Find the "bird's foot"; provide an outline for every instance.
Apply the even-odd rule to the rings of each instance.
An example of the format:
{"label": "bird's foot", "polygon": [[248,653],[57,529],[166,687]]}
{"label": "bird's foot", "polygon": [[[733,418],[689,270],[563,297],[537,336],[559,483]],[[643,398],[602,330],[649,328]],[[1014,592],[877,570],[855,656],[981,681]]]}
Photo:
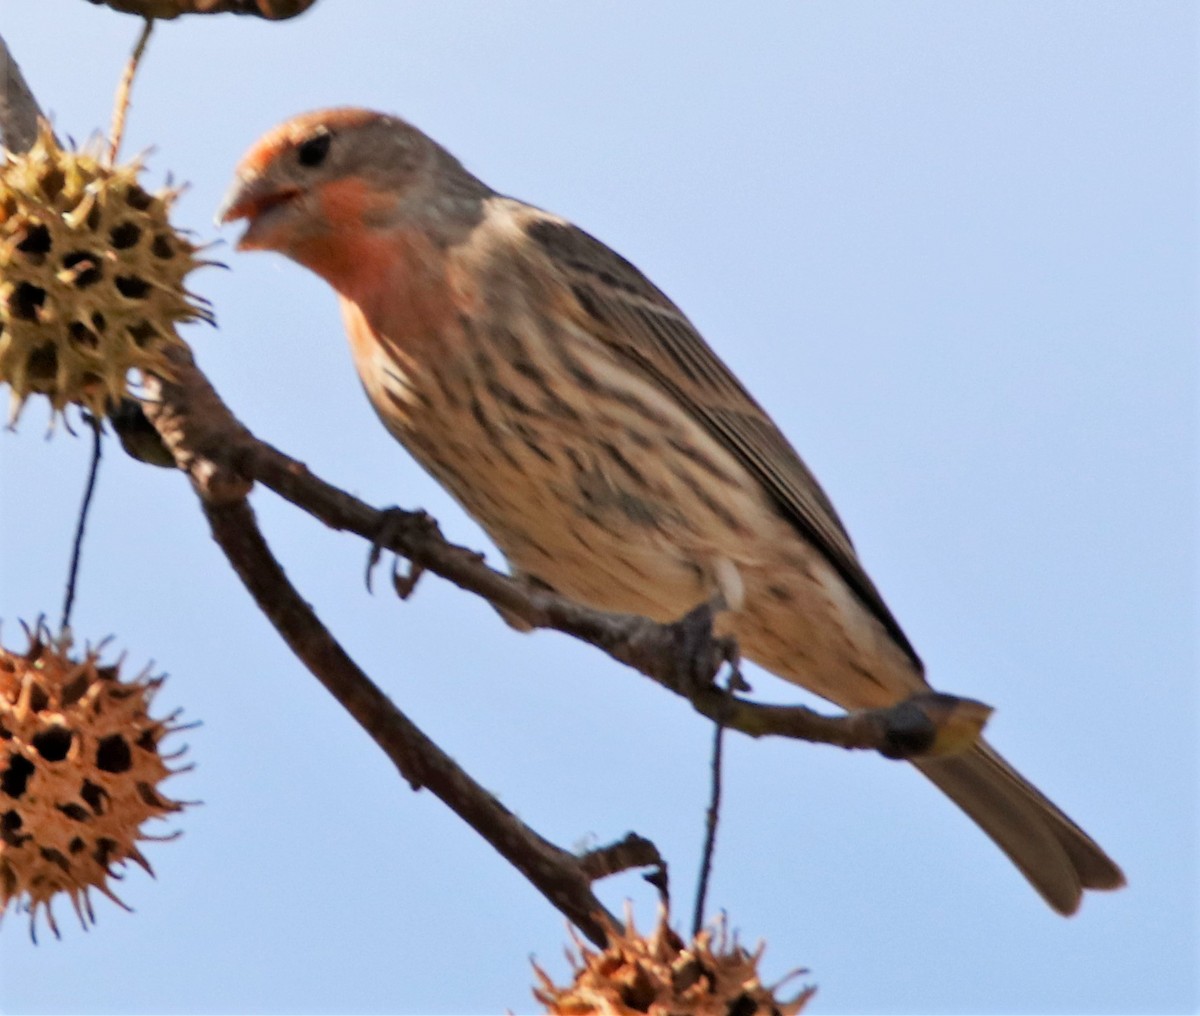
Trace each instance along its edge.
{"label": "bird's foot", "polygon": [[[384,552],[401,533],[416,527],[426,528],[434,521],[423,511],[410,512],[394,506],[380,510],[381,521],[373,542],[366,565],[365,582],[368,592],[372,592],[372,575]],[[409,560],[406,573],[400,570],[401,555],[394,554],[392,563],[391,580],[394,590],[402,600],[409,599],[425,569],[419,565]]]}
{"label": "bird's foot", "polygon": [[704,602],[670,626],[673,647],[671,672],[666,676],[676,689],[689,697],[709,689],[714,685],[723,666],[729,665],[727,684],[730,691],[745,691],[751,689],[740,673],[740,651],[734,636],[719,636],[714,633],[715,614],[724,607],[723,602]]}

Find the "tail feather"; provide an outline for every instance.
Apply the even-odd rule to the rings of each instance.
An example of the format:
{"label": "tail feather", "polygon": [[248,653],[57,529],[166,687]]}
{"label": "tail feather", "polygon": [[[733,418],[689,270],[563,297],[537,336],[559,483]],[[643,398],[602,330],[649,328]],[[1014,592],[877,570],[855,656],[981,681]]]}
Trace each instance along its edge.
{"label": "tail feather", "polygon": [[984,742],[962,755],[916,762],[916,767],[965,812],[999,846],[1046,901],[1058,912],[1067,916],[1078,909],[1084,889],[1116,889],[1126,884],[1122,871],[1089,836]]}

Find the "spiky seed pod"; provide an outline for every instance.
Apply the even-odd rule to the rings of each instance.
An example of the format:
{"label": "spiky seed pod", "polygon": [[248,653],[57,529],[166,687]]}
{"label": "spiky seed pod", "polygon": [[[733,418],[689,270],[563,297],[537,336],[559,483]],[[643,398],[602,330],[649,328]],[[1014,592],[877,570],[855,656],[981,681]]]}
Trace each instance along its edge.
{"label": "spiky seed pod", "polygon": [[772,987],[762,985],[757,968],[765,946],[750,952],[728,935],[723,920],[715,932],[705,929],[689,944],[671,930],[664,911],[654,932],[646,938],[638,933],[628,913],[625,928],[609,928],[609,944],[602,952],[591,949],[575,938],[577,953],[568,952],[575,980],[561,989],[535,964],[541,986],[534,989],[535,998],[552,1014],[567,1016],[794,1016],[802,1010],[815,989],[807,988],[790,1000],[779,1000],[775,994],[792,975]]}
{"label": "spiky seed pod", "polygon": [[150,704],[163,679],[143,673],[129,681],[119,677],[120,662],[102,666],[97,649],[90,649],[79,659],[69,656],[70,646],[52,638],[42,623],[27,633],[29,645],[23,654],[0,648],[0,917],[10,904],[28,911],[34,934],[39,910],[44,909],[50,929],[59,935],[51,904],[59,894],[67,897],[84,927],[95,920],[88,892],[94,889],[125,907],[108,886],[108,879],[122,877],[116,869],[131,861],[153,874],[138,846],[138,841],[175,838],[142,833],[143,822],[179,811],[184,805],[162,795],[157,786],[180,769],[168,766],[180,753],[162,755],[159,742],[176,729],[177,712],[160,720],[149,716]]}
{"label": "spiky seed pod", "polygon": [[176,322],[212,317],[202,300],[184,288],[185,276],[204,262],[196,258],[198,248],[172,227],[168,215],[178,190],[164,189],[152,194],[140,187],[141,160],[113,168],[91,151],[63,149],[43,121],[36,144],[25,154],[0,153],[0,381],[12,386],[11,423],[30,394],[46,395],[56,416],[70,403],[81,404],[98,416],[127,392],[127,376],[131,368],[170,375],[165,349],[185,345],[175,332]]}

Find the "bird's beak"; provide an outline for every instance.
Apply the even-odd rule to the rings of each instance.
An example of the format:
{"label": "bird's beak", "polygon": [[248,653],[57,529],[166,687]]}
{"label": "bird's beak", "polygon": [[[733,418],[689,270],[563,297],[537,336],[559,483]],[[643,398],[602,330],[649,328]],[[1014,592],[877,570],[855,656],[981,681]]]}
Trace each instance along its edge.
{"label": "bird's beak", "polygon": [[271,234],[279,224],[282,210],[303,193],[300,188],[290,186],[281,188],[268,184],[261,177],[244,177],[239,175],[227,193],[216,215],[217,225],[223,225],[240,220],[247,221],[247,228],[235,245],[238,250],[276,249]]}

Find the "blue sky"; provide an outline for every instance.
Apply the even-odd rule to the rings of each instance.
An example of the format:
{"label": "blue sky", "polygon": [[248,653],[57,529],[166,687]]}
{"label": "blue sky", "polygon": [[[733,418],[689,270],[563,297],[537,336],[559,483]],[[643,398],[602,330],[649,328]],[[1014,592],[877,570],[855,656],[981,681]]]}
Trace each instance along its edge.
{"label": "blue sky", "polygon": [[[190,181],[178,217],[203,237],[238,156],[262,131],[300,110],[348,102],[397,112],[427,130],[493,186],[570,217],[635,261],[683,307],[795,443],[831,494],[875,580],[941,688],[994,704],[993,742],[1123,863],[1131,885],[1121,894],[1090,898],[1072,921],[1055,917],[966,819],[905,766],[810,745],[729,739],[726,802],[711,900],[748,941],[766,939],[769,977],[805,965],[820,988],[811,1012],[1186,1012],[1199,1006],[1198,946],[1196,6],[1178,1],[687,4],[327,0],[288,25],[222,17],[160,25],[135,90],[127,151],[153,146],[150,178]],[[431,795],[411,793],[376,749],[288,654],[221,560],[183,478],[137,465],[109,446],[87,544],[75,626],[171,673],[158,702],[204,724],[186,736],[198,769],[173,783],[176,796],[206,801],[180,818],[181,840],[147,849],[158,880],[133,870],[120,890],[137,914],[98,902],[98,927],[33,947],[18,915],[0,926],[0,1009],[6,1012],[530,1012],[530,955],[562,976],[563,919]],[[429,577],[407,604],[362,589],[364,549],[258,490],[252,502],[288,573],[363,666],[428,733],[533,826],[567,847],[642,832],[669,857],[681,922],[689,912],[705,800],[709,727],[666,692],[563,636],[514,634],[484,605]],[[249,427],[371,503],[426,507],[454,540],[485,548],[483,536],[378,426],[354,378],[332,294],[313,277],[275,255],[238,255],[194,282],[215,303],[221,329],[188,329],[202,367]],[[17,434],[0,432],[0,635],[15,642],[20,618],[57,614],[88,442],[44,435],[42,407],[31,405]],[[0,29],[61,132],[80,138],[108,124],[111,91],[138,27],[135,20],[73,0],[3,0]],[[613,909],[631,897],[643,925],[653,918],[652,892],[631,874],[600,885]],[[751,679],[764,699],[801,698],[761,672]]]}

